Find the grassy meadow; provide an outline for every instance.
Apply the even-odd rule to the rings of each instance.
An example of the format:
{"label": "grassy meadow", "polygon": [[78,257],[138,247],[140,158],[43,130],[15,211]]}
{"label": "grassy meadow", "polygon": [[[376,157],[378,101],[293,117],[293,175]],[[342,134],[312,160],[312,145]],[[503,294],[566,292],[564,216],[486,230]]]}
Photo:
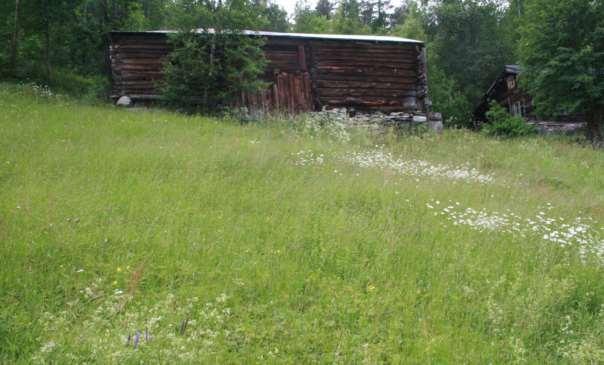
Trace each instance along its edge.
{"label": "grassy meadow", "polygon": [[541,363],[604,363],[604,152],[581,146],[568,138],[491,139],[466,131],[446,131],[441,135],[375,135],[301,121],[241,124],[234,121],[185,116],[159,110],[124,110],[105,105],[87,105],[35,89],[3,85],[0,94],[0,363],[274,363],[278,364]]}

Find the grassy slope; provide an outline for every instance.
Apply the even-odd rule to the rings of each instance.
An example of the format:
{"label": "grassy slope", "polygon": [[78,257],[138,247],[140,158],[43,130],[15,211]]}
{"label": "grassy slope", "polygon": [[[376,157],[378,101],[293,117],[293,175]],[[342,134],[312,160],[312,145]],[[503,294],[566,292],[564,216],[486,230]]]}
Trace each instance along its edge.
{"label": "grassy slope", "polygon": [[[200,359],[209,362],[349,363],[380,362],[496,363],[604,360],[604,271],[601,265],[580,262],[574,248],[564,249],[533,236],[523,238],[508,233],[479,232],[468,227],[446,224],[425,205],[431,200],[460,202],[461,206],[513,211],[527,218],[553,203],[552,215],[572,219],[580,215],[604,222],[604,154],[562,141],[535,139],[508,142],[491,140],[471,133],[453,132],[424,138],[408,137],[386,144],[398,156],[452,164],[466,162],[496,176],[496,183],[488,185],[394,175],[390,170],[356,168],[329,158],[347,150],[368,148],[368,142],[360,137],[345,145],[323,137],[313,138],[282,126],[244,126],[202,118],[189,118],[161,111],[135,112],[46,100],[19,89],[0,88],[0,314],[0,362],[32,360],[123,362]],[[322,166],[295,166],[293,153],[307,149],[329,156]],[[126,347],[123,337],[149,327],[153,339]],[[189,318],[183,335],[178,328]]]}

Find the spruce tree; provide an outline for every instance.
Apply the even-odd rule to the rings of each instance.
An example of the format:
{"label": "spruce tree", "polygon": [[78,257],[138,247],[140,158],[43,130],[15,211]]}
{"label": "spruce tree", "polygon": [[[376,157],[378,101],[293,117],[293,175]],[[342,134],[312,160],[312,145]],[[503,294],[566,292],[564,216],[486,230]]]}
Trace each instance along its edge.
{"label": "spruce tree", "polygon": [[[207,3],[198,8],[192,7],[196,13],[189,17],[184,29],[172,36],[171,41],[173,48],[165,69],[165,78],[163,88],[163,101],[168,105],[189,112],[214,112],[233,105],[243,93],[257,91],[266,86],[260,79],[265,69],[266,62],[262,49],[263,39],[246,30],[257,26],[258,18],[253,6],[246,0],[231,0],[226,2]],[[192,28],[192,24],[207,25],[202,28]]]}
{"label": "spruce tree", "polygon": [[602,145],[604,137],[604,1],[570,0],[558,0],[554,2],[547,0],[531,0],[526,7],[526,14],[521,32],[520,53],[525,68],[524,83],[532,97],[538,113],[546,115],[565,113],[584,113],[588,125],[588,136],[596,145]]}

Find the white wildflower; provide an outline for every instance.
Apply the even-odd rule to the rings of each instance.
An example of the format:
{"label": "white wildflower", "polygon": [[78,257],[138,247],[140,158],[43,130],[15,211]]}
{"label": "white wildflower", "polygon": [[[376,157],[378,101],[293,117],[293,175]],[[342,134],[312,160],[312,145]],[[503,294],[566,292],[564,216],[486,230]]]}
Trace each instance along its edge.
{"label": "white wildflower", "polygon": [[40,348],[40,352],[44,353],[48,353],[52,351],[56,346],[56,343],[53,341],[48,341]]}

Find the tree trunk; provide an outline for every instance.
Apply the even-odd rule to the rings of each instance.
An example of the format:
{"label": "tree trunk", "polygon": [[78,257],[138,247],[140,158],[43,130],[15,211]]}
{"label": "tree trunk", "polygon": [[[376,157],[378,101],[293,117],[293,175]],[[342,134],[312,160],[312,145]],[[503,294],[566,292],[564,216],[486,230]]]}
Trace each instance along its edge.
{"label": "tree trunk", "polygon": [[45,43],[44,50],[44,65],[46,81],[49,82],[50,80],[51,67],[50,64],[50,27],[49,0],[45,0],[44,5],[45,16],[44,45]]}
{"label": "tree trunk", "polygon": [[14,28],[11,45],[11,50],[10,63],[11,71],[16,74],[17,64],[18,42],[19,20],[19,0],[15,0],[15,9],[14,24]]}
{"label": "tree trunk", "polygon": [[[109,10],[109,4],[107,0],[100,1],[101,15],[102,42],[102,49],[104,61],[102,66],[103,68],[103,73],[107,80],[109,85],[113,85],[113,78],[111,66],[111,54],[110,50],[111,40],[110,32],[112,29],[112,25],[113,15],[115,12],[115,8]],[[120,94],[124,94],[124,89],[120,90]],[[107,89],[108,93],[111,94],[111,89]],[[114,4],[115,2],[111,3]]]}
{"label": "tree trunk", "polygon": [[595,106],[590,110],[589,110],[586,116],[587,128],[587,137],[592,143],[595,147],[604,147],[604,136],[602,131],[604,123],[604,106]]}
{"label": "tree trunk", "polygon": [[[210,65],[210,72],[209,70],[210,79],[213,75],[214,69],[213,67],[214,65],[214,61],[216,42],[216,34],[212,34],[211,37],[210,59],[209,61]],[[204,89],[203,102],[204,106],[202,107],[207,108],[208,102],[208,93],[209,91],[207,85]]]}

